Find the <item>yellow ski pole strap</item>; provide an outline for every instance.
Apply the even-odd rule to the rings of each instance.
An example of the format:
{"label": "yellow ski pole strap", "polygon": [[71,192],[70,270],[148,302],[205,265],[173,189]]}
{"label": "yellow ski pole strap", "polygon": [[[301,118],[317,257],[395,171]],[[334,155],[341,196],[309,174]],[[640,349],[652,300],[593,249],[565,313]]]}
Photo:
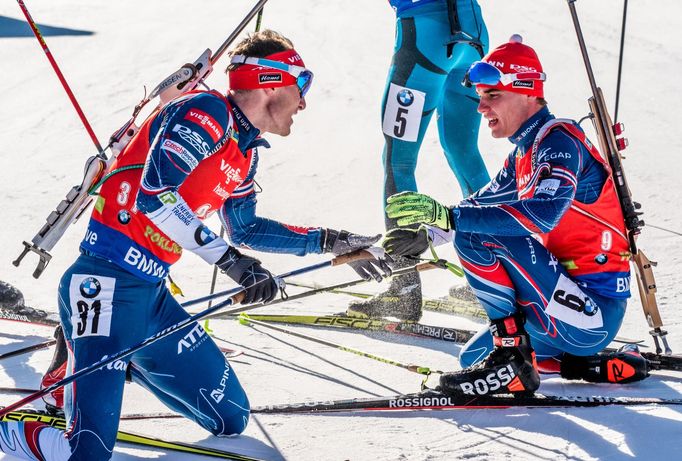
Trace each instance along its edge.
{"label": "yellow ski pole strap", "polygon": [[464,277],[464,271],[460,266],[443,259],[440,259],[433,246],[432,242],[429,242],[429,248],[431,252],[433,258],[431,262],[438,264],[451,272],[455,275],[459,277]]}

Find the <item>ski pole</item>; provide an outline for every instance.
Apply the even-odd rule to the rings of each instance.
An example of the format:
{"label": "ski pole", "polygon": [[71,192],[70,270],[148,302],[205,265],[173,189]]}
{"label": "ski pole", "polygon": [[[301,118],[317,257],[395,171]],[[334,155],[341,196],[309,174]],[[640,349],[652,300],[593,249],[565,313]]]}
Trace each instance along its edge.
{"label": "ski pole", "polygon": [[575,5],[575,0],[567,0],[568,5],[593,96],[588,101],[592,114],[590,115],[597,135],[601,153],[609,163],[616,192],[624,219],[626,234],[629,245],[630,259],[634,264],[638,288],[645,318],[649,327],[653,328],[649,332],[654,341],[657,353],[664,351],[668,354],[673,354],[667,339],[667,331],[662,329],[663,323],[656,298],[657,286],[653,271],[656,263],[649,260],[642,250],[638,248],[636,240],[645,224],[640,218],[641,205],[634,200],[626,178],[620,151],[627,147],[627,139],[623,137],[623,126],[619,123],[613,123],[608,112],[601,88],[597,86]]}
{"label": "ski pole", "polygon": [[[373,254],[368,250],[357,250],[353,252],[338,256],[330,260],[315,264],[296,270],[290,272],[278,277],[285,278],[315,271],[322,268],[338,266],[351,262],[366,259],[374,259]],[[235,288],[204,296],[181,304],[183,308],[202,303],[210,300],[233,295],[242,288],[237,287]],[[259,307],[263,303],[254,305],[244,306],[244,308]],[[281,302],[280,300],[267,303],[267,305],[272,305]],[[287,297],[286,300],[291,299],[297,299],[295,296],[293,297]],[[213,318],[216,316],[211,316],[207,318]]]}
{"label": "ski pole", "polygon": [[620,43],[619,58],[617,78],[616,91],[615,102],[614,119],[617,123],[618,119],[618,113],[620,96],[621,80],[623,63],[624,47],[626,25],[627,11],[628,0],[624,0]]}
{"label": "ski pole", "polygon": [[98,151],[98,156],[103,157],[104,155],[102,147],[80,106],[47,45],[37,25],[31,16],[23,0],[17,0],[18,3],[29,25],[40,44],[46,56],[69,98],[77,113],[87,132]]}
{"label": "ski pole", "polygon": [[20,348],[16,350],[0,354],[0,360],[2,360],[15,356],[39,350],[44,349],[50,347],[56,343],[55,339],[48,340],[35,344],[28,346]]}
{"label": "ski pole", "polygon": [[247,314],[242,313],[239,317],[240,324],[245,325],[253,324],[304,339],[340,350],[351,353],[387,364],[399,367],[415,373],[428,376],[433,373],[437,373],[441,374],[444,372],[437,370],[432,370],[428,367],[412,364],[405,364],[401,362],[383,357],[360,350],[322,339],[314,336],[301,333],[250,318]]}
{"label": "ski pole", "polygon": [[[215,291],[215,286],[216,284],[218,267],[214,265],[212,276],[211,286],[209,295],[212,295]],[[259,32],[261,26],[264,9],[263,5],[258,12],[257,15],[255,28],[255,32]],[[204,329],[210,332],[209,329],[209,319],[206,319],[204,325]],[[224,237],[225,229],[221,223],[220,236],[222,238]],[[207,308],[212,306],[212,300],[209,300]]]}
{"label": "ski pole", "polygon": [[[101,360],[76,372],[69,376],[0,410],[0,417],[12,411],[19,409],[24,405],[48,394],[55,390],[122,358],[126,357],[151,344],[174,333],[191,324],[207,317],[212,313],[223,308],[240,302],[243,298],[243,289],[240,289],[235,295],[203,311],[193,315],[151,336],[134,346],[129,347],[107,358]],[[336,257],[328,261],[308,266],[283,274],[277,277],[284,278],[309,272],[322,268],[345,264],[350,262],[374,257],[371,253],[365,250],[361,250]],[[233,314],[243,311],[244,307],[226,311]]]}
{"label": "ski pole", "polygon": [[[284,298],[266,304],[269,306],[271,306],[285,302],[306,298],[321,293],[330,292],[357,285],[368,282],[368,280],[362,279],[358,279],[349,282],[345,282],[330,286],[318,288]],[[392,277],[398,276],[413,272],[420,272],[436,268],[445,268],[446,260],[439,260],[437,261],[430,261],[413,266],[394,271]],[[233,310],[212,315],[208,317],[209,319],[218,318],[233,318]],[[265,304],[261,303],[242,307],[238,313],[264,306]],[[206,297],[190,302],[194,304],[208,300]],[[213,296],[226,296],[230,291],[217,293]],[[183,307],[189,304],[187,302]]]}

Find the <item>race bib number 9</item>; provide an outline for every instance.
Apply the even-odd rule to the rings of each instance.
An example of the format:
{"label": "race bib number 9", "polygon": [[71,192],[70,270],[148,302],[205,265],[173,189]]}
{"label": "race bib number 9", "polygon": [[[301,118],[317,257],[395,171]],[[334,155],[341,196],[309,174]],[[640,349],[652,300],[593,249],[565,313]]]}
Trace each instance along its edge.
{"label": "race bib number 9", "polygon": [[560,273],[559,279],[545,311],[549,315],[570,325],[583,329],[593,329],[603,327],[603,319],[601,309],[582,291],[578,285],[569,278]]}
{"label": "race bib number 9", "polygon": [[386,104],[383,122],[383,132],[387,135],[394,138],[406,141],[413,142],[417,141],[425,100],[426,93],[400,86],[391,83],[389,89]]}
{"label": "race bib number 9", "polygon": [[112,304],[115,285],[115,278],[96,276],[84,274],[74,274],[71,279],[70,287],[71,319],[73,329],[72,337],[76,338],[92,336],[109,336],[112,316]]}

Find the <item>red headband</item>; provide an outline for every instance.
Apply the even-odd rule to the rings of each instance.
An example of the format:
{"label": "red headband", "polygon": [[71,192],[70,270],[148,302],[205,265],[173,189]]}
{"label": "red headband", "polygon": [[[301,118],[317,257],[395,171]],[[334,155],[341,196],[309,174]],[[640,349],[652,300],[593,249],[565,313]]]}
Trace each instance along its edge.
{"label": "red headband", "polygon": [[[296,85],[296,78],[286,71],[264,66],[245,64],[241,64],[234,69],[228,72],[229,82],[230,88],[235,90],[244,89],[249,90],[263,88],[270,88]],[[304,67],[305,66],[299,54],[293,49],[291,49],[269,55],[264,58],[269,60],[282,62],[283,64]]]}

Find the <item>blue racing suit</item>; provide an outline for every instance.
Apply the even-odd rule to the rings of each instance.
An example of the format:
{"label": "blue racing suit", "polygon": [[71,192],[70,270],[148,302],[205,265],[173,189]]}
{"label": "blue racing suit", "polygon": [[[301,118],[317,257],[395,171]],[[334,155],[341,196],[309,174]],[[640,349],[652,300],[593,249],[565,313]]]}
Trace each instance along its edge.
{"label": "blue racing suit", "polygon": [[[81,255],[62,277],[58,293],[58,304],[68,351],[67,374],[71,374],[138,343],[190,317],[164,286],[168,268],[179,259],[183,249],[193,251],[210,264],[215,264],[230,246],[202,223],[202,219],[219,210],[232,242],[245,247],[300,255],[322,252],[321,229],[292,227],[256,216],[254,182],[258,158],[256,148],[268,145],[232,100],[216,92],[192,92],[174,100],[150,116],[117,159],[112,172],[101,187],[81,249]],[[228,361],[200,325],[195,322],[129,356],[78,379],[65,387],[64,405],[68,426],[66,439],[53,427],[15,427],[7,438],[1,438],[8,426],[0,427],[0,447],[34,460],[107,460],[112,456],[118,425],[127,368],[133,380],[149,390],[166,405],[216,435],[240,434],[247,425],[250,409],[248,398]],[[2,441],[19,440],[19,445]]]}
{"label": "blue racing suit", "polygon": [[[607,230],[597,233],[587,229],[561,229],[582,243],[582,248],[555,247],[555,255],[536,237],[540,234],[551,242],[552,232],[565,220],[588,214],[580,210],[595,203],[624,228],[618,203],[605,203],[603,196],[611,200],[611,179],[604,163],[591,154],[586,145],[560,126],[540,135],[540,131],[556,122],[546,106],[525,122],[509,140],[516,145],[502,168],[489,185],[452,209],[456,230],[454,243],[469,283],[491,320],[511,316],[519,310],[525,314],[527,330],[539,361],[559,357],[564,352],[579,356],[591,355],[600,351],[614,338],[621,324],[629,295],[629,254],[618,251],[627,244],[619,227],[602,220],[593,220]],[[486,327],[465,345],[460,354],[461,367],[467,367],[485,358],[493,348],[492,336]],[[590,256],[579,261],[562,256],[577,253]],[[525,164],[534,166],[527,174],[520,174],[516,169]],[[565,123],[579,130],[571,121]],[[525,183],[519,188],[519,177]]]}

